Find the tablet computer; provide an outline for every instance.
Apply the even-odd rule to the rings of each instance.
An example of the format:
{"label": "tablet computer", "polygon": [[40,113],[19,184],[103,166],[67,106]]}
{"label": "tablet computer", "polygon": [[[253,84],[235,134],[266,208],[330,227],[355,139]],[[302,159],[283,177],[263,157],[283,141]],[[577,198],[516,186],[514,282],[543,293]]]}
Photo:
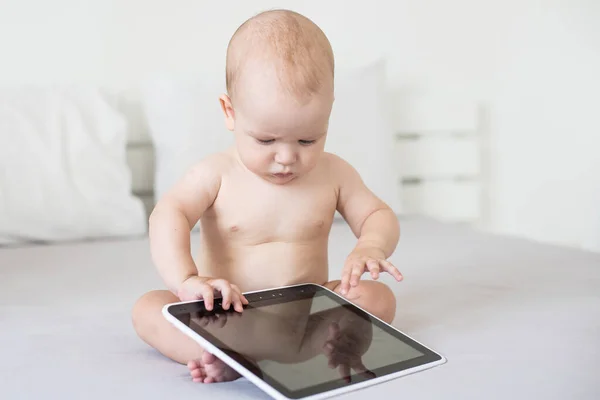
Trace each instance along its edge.
{"label": "tablet computer", "polygon": [[275,399],[324,399],[446,363],[445,357],[420,343],[323,286],[312,284],[302,284],[273,289],[244,293],[249,302],[241,313],[222,309],[220,299],[215,299],[212,311],[205,310],[202,300],[164,305],[163,315],[176,327]]}

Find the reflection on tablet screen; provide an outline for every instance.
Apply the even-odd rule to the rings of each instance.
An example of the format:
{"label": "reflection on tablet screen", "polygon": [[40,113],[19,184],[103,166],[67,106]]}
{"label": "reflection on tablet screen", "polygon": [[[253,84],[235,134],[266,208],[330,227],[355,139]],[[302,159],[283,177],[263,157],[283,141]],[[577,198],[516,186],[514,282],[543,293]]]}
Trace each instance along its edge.
{"label": "reflection on tablet screen", "polygon": [[211,342],[220,344],[220,348],[228,354],[236,353],[236,358],[241,358],[262,376],[266,376],[282,385],[289,391],[296,391],[331,382],[346,382],[373,378],[383,368],[423,356],[423,353],[375,324],[371,324],[371,318],[365,314],[357,314],[352,307],[342,305],[323,293],[318,292],[313,297],[275,304],[246,308],[244,312],[198,313],[188,319],[190,327],[202,336],[212,338]]}

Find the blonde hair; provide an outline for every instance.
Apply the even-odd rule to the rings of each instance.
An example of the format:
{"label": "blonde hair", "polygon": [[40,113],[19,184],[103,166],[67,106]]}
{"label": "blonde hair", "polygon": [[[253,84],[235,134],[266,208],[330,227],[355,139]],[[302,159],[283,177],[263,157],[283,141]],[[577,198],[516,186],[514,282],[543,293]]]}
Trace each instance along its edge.
{"label": "blonde hair", "polygon": [[236,31],[231,38],[227,49],[226,66],[226,86],[229,97],[233,97],[247,62],[259,60],[266,61],[274,66],[282,88],[297,97],[305,97],[317,92],[329,81],[333,87],[334,67],[334,55],[329,41],[324,33],[316,24],[306,17],[298,13],[287,10],[270,10],[258,14],[244,22]]}

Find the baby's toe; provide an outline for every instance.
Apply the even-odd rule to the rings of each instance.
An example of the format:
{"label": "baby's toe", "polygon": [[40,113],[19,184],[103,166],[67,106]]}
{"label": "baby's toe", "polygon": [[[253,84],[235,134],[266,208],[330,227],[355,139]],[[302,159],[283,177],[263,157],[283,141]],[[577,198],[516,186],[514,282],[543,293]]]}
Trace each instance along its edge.
{"label": "baby's toe", "polygon": [[198,382],[200,383],[204,382],[204,381],[206,377],[206,373],[202,364],[197,361],[190,361],[187,365],[190,371],[190,374],[193,380],[193,382]]}
{"label": "baby's toe", "polygon": [[211,364],[215,363],[215,361],[219,360],[216,356],[206,351],[202,354],[202,362],[204,365]]}
{"label": "baby's toe", "polygon": [[192,378],[199,378],[204,376],[205,375],[203,370],[200,368],[198,368],[190,371],[190,376],[191,374]]}
{"label": "baby's toe", "polygon": [[187,366],[190,371],[200,368],[201,364],[197,361],[196,360],[192,360],[187,363]]}

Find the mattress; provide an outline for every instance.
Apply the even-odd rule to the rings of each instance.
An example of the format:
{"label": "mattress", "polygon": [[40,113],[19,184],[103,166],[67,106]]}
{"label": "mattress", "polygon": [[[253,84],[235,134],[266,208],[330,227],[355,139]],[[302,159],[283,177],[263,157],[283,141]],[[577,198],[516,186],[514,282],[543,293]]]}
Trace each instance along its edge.
{"label": "mattress", "polygon": [[[401,220],[402,236],[400,245],[391,259],[406,277],[400,284],[384,276],[398,297],[398,311],[393,325],[443,354],[449,359],[447,364],[353,393],[343,398],[478,399],[600,399],[600,255],[477,232],[464,227],[417,219]],[[205,385],[192,383],[186,367],[164,358],[136,337],[130,321],[130,311],[135,300],[146,291],[163,286],[151,263],[147,239],[117,240],[0,249],[0,399],[72,398],[81,399],[164,399],[168,398],[259,399],[269,398],[245,379],[229,383]],[[335,223],[332,229],[330,246],[331,280],[338,277],[343,260],[356,241],[344,223]]]}

